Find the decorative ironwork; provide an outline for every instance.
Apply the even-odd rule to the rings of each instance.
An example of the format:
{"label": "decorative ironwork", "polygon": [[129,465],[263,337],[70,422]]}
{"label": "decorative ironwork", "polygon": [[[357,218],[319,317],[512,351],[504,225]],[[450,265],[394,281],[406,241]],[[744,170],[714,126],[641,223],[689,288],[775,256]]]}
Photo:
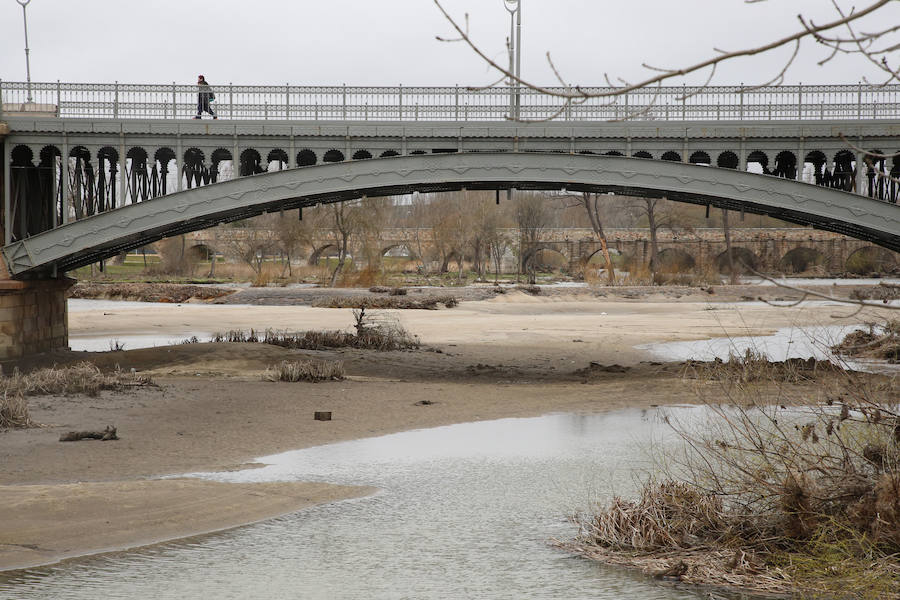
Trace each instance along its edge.
{"label": "decorative ironwork", "polygon": [[[564,121],[602,121],[631,119],[636,121],[827,120],[895,119],[900,117],[900,85],[859,84],[843,85],[804,85],[750,88],[739,86],[673,86],[634,91],[611,99],[593,98],[566,109],[554,119]],[[285,120],[311,121],[332,120],[389,121],[506,121],[510,113],[509,89],[503,87],[473,90],[457,86],[429,87],[387,86],[246,86],[229,84],[214,86],[220,119]],[[5,112],[47,114],[67,118],[186,119],[195,116],[197,88],[195,84],[31,83],[32,102],[28,103],[29,83],[0,81],[0,98]],[[560,101],[524,87],[517,91],[515,109],[522,120],[550,119],[560,111]],[[588,92],[610,91],[608,87],[587,87]]]}

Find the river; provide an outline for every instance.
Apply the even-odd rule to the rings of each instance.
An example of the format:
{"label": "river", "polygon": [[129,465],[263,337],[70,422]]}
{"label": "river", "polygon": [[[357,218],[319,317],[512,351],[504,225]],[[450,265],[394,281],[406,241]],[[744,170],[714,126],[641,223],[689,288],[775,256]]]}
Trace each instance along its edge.
{"label": "river", "polygon": [[382,491],[366,498],[319,506],[262,523],[200,538],[0,575],[0,598],[76,600],[152,598],[156,600],[195,598],[245,599],[476,598],[617,599],[666,600],[705,598],[701,590],[658,582],[633,571],[600,565],[552,548],[551,539],[571,539],[577,531],[566,515],[616,494],[629,494],[650,465],[644,452],[664,429],[656,412],[629,411],[594,415],[559,414],[527,419],[507,419],[449,426],[316,447],[262,458],[266,468],[223,474],[194,474],[223,481],[325,481],[378,487]]}

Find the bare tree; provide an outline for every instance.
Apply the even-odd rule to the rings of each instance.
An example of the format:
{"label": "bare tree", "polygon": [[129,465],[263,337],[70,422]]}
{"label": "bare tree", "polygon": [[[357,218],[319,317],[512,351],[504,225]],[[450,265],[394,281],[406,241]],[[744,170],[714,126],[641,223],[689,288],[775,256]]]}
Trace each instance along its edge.
{"label": "bare tree", "polygon": [[722,209],[723,229],[726,246],[726,255],[730,278],[730,283],[735,286],[738,282],[738,275],[735,269],[735,263],[732,249],[728,211],[727,209]]}
{"label": "bare tree", "polygon": [[[536,193],[520,192],[516,194],[516,222],[519,232],[519,273],[525,273],[529,257],[525,253],[525,245],[533,247],[540,241],[542,232],[547,226],[550,216],[546,200],[544,196]],[[529,282],[534,283],[535,279],[533,268],[528,269]]]}
{"label": "bare tree", "polygon": [[[583,192],[580,194],[571,194],[563,195],[562,198],[570,201],[574,201],[574,205],[582,207],[589,221],[591,229],[601,245],[601,251],[603,255],[609,284],[614,286],[616,282],[614,268],[609,251],[607,238],[603,226],[604,219],[600,194],[588,192]],[[611,198],[611,196],[603,196],[603,198]],[[569,207],[574,206],[570,202]]]}
{"label": "bare tree", "polygon": [[[479,89],[491,88],[508,81],[548,96],[558,98],[562,103],[557,112],[548,117],[553,120],[571,106],[583,103],[592,98],[608,99],[610,104],[616,104],[618,97],[636,90],[657,88],[657,96],[662,84],[698,73],[706,73],[706,82],[700,86],[693,86],[683,94],[685,98],[695,95],[707,87],[714,79],[719,65],[738,58],[760,56],[782,48],[792,48],[792,53],[772,77],[750,88],[781,84],[804,43],[814,42],[825,47],[827,53],[818,64],[825,65],[839,55],[858,55],[876,67],[884,76],[883,84],[900,81],[900,67],[893,65],[891,59],[895,59],[900,29],[886,12],[894,0],[875,0],[862,9],[844,8],[842,0],[831,0],[833,19],[822,23],[815,23],[813,19],[802,14],[797,15],[799,26],[795,33],[752,48],[730,51],[714,48],[712,57],[694,64],[678,68],[665,68],[643,63],[643,67],[651,73],[646,78],[633,82],[603,72],[608,88],[588,88],[572,84],[566,80],[548,52],[546,58],[561,87],[555,88],[542,86],[520,78],[510,69],[495,61],[474,42],[469,32],[469,17],[466,13],[464,24],[453,18],[442,5],[441,0],[433,0],[436,6],[455,31],[456,37],[448,38],[437,36],[438,41],[462,43],[469,46],[490,68],[501,76],[496,81]],[[647,106],[625,113],[624,119],[637,117],[648,112],[658,100],[654,96]],[[766,0],[744,0],[748,5]],[[859,30],[860,26],[868,27],[867,31]]]}
{"label": "bare tree", "polygon": [[338,277],[343,270],[348,254],[350,239],[358,231],[359,221],[356,214],[356,206],[351,206],[352,202],[333,202],[329,207],[331,219],[331,232],[338,246],[338,262],[330,277],[330,286],[334,287]]}
{"label": "bare tree", "polygon": [[499,283],[499,276],[502,266],[503,259],[511,245],[511,242],[507,236],[496,227],[491,233],[490,237],[486,241],[488,245],[490,255],[493,263],[495,274],[495,283]]}
{"label": "bare tree", "polygon": [[389,198],[365,198],[357,208],[357,219],[359,226],[359,235],[362,239],[362,249],[366,256],[367,265],[371,268],[381,269],[384,232],[392,217],[393,200]]}
{"label": "bare tree", "polygon": [[240,230],[240,235],[231,236],[227,245],[227,252],[250,267],[255,275],[260,275],[267,256],[271,254],[274,248],[273,237],[268,230],[255,227]]}
{"label": "bare tree", "polygon": [[273,215],[270,226],[279,248],[284,258],[284,262],[282,270],[282,278],[287,270],[287,276],[293,276],[292,263],[295,256],[300,253],[303,246],[312,242],[315,224],[312,219],[300,220],[293,211]]}
{"label": "bare tree", "polygon": [[628,207],[647,218],[650,237],[650,253],[649,266],[651,273],[656,274],[658,267],[658,234],[660,228],[673,228],[675,224],[675,213],[670,209],[671,205],[665,199],[651,198],[640,198],[631,203]]}

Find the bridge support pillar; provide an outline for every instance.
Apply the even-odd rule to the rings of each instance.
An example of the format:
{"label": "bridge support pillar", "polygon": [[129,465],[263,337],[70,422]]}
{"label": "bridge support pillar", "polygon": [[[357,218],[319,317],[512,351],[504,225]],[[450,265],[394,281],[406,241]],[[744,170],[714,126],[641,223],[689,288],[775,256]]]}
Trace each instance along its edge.
{"label": "bridge support pillar", "polygon": [[[66,278],[56,279],[20,281],[4,278],[0,282],[0,361],[14,360],[30,355],[53,350],[66,349],[68,345],[68,327],[66,293],[76,280]],[[0,270],[0,275],[6,276],[5,267]]]}

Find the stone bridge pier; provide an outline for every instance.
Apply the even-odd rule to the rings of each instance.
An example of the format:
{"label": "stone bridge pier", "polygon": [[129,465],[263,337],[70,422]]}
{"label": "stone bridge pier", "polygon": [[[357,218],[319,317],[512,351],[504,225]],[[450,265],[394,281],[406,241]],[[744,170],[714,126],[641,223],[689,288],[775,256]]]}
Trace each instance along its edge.
{"label": "stone bridge pier", "polygon": [[[32,354],[68,348],[68,326],[66,292],[76,281],[68,278],[58,278],[15,280],[10,277],[4,261],[0,260],[0,362],[13,361]],[[5,179],[4,169],[0,169],[0,198],[5,206],[12,186]],[[6,239],[6,224],[0,215],[0,234]],[[0,147],[2,147],[6,126],[0,122]],[[0,211],[1,216],[6,211]]]}

